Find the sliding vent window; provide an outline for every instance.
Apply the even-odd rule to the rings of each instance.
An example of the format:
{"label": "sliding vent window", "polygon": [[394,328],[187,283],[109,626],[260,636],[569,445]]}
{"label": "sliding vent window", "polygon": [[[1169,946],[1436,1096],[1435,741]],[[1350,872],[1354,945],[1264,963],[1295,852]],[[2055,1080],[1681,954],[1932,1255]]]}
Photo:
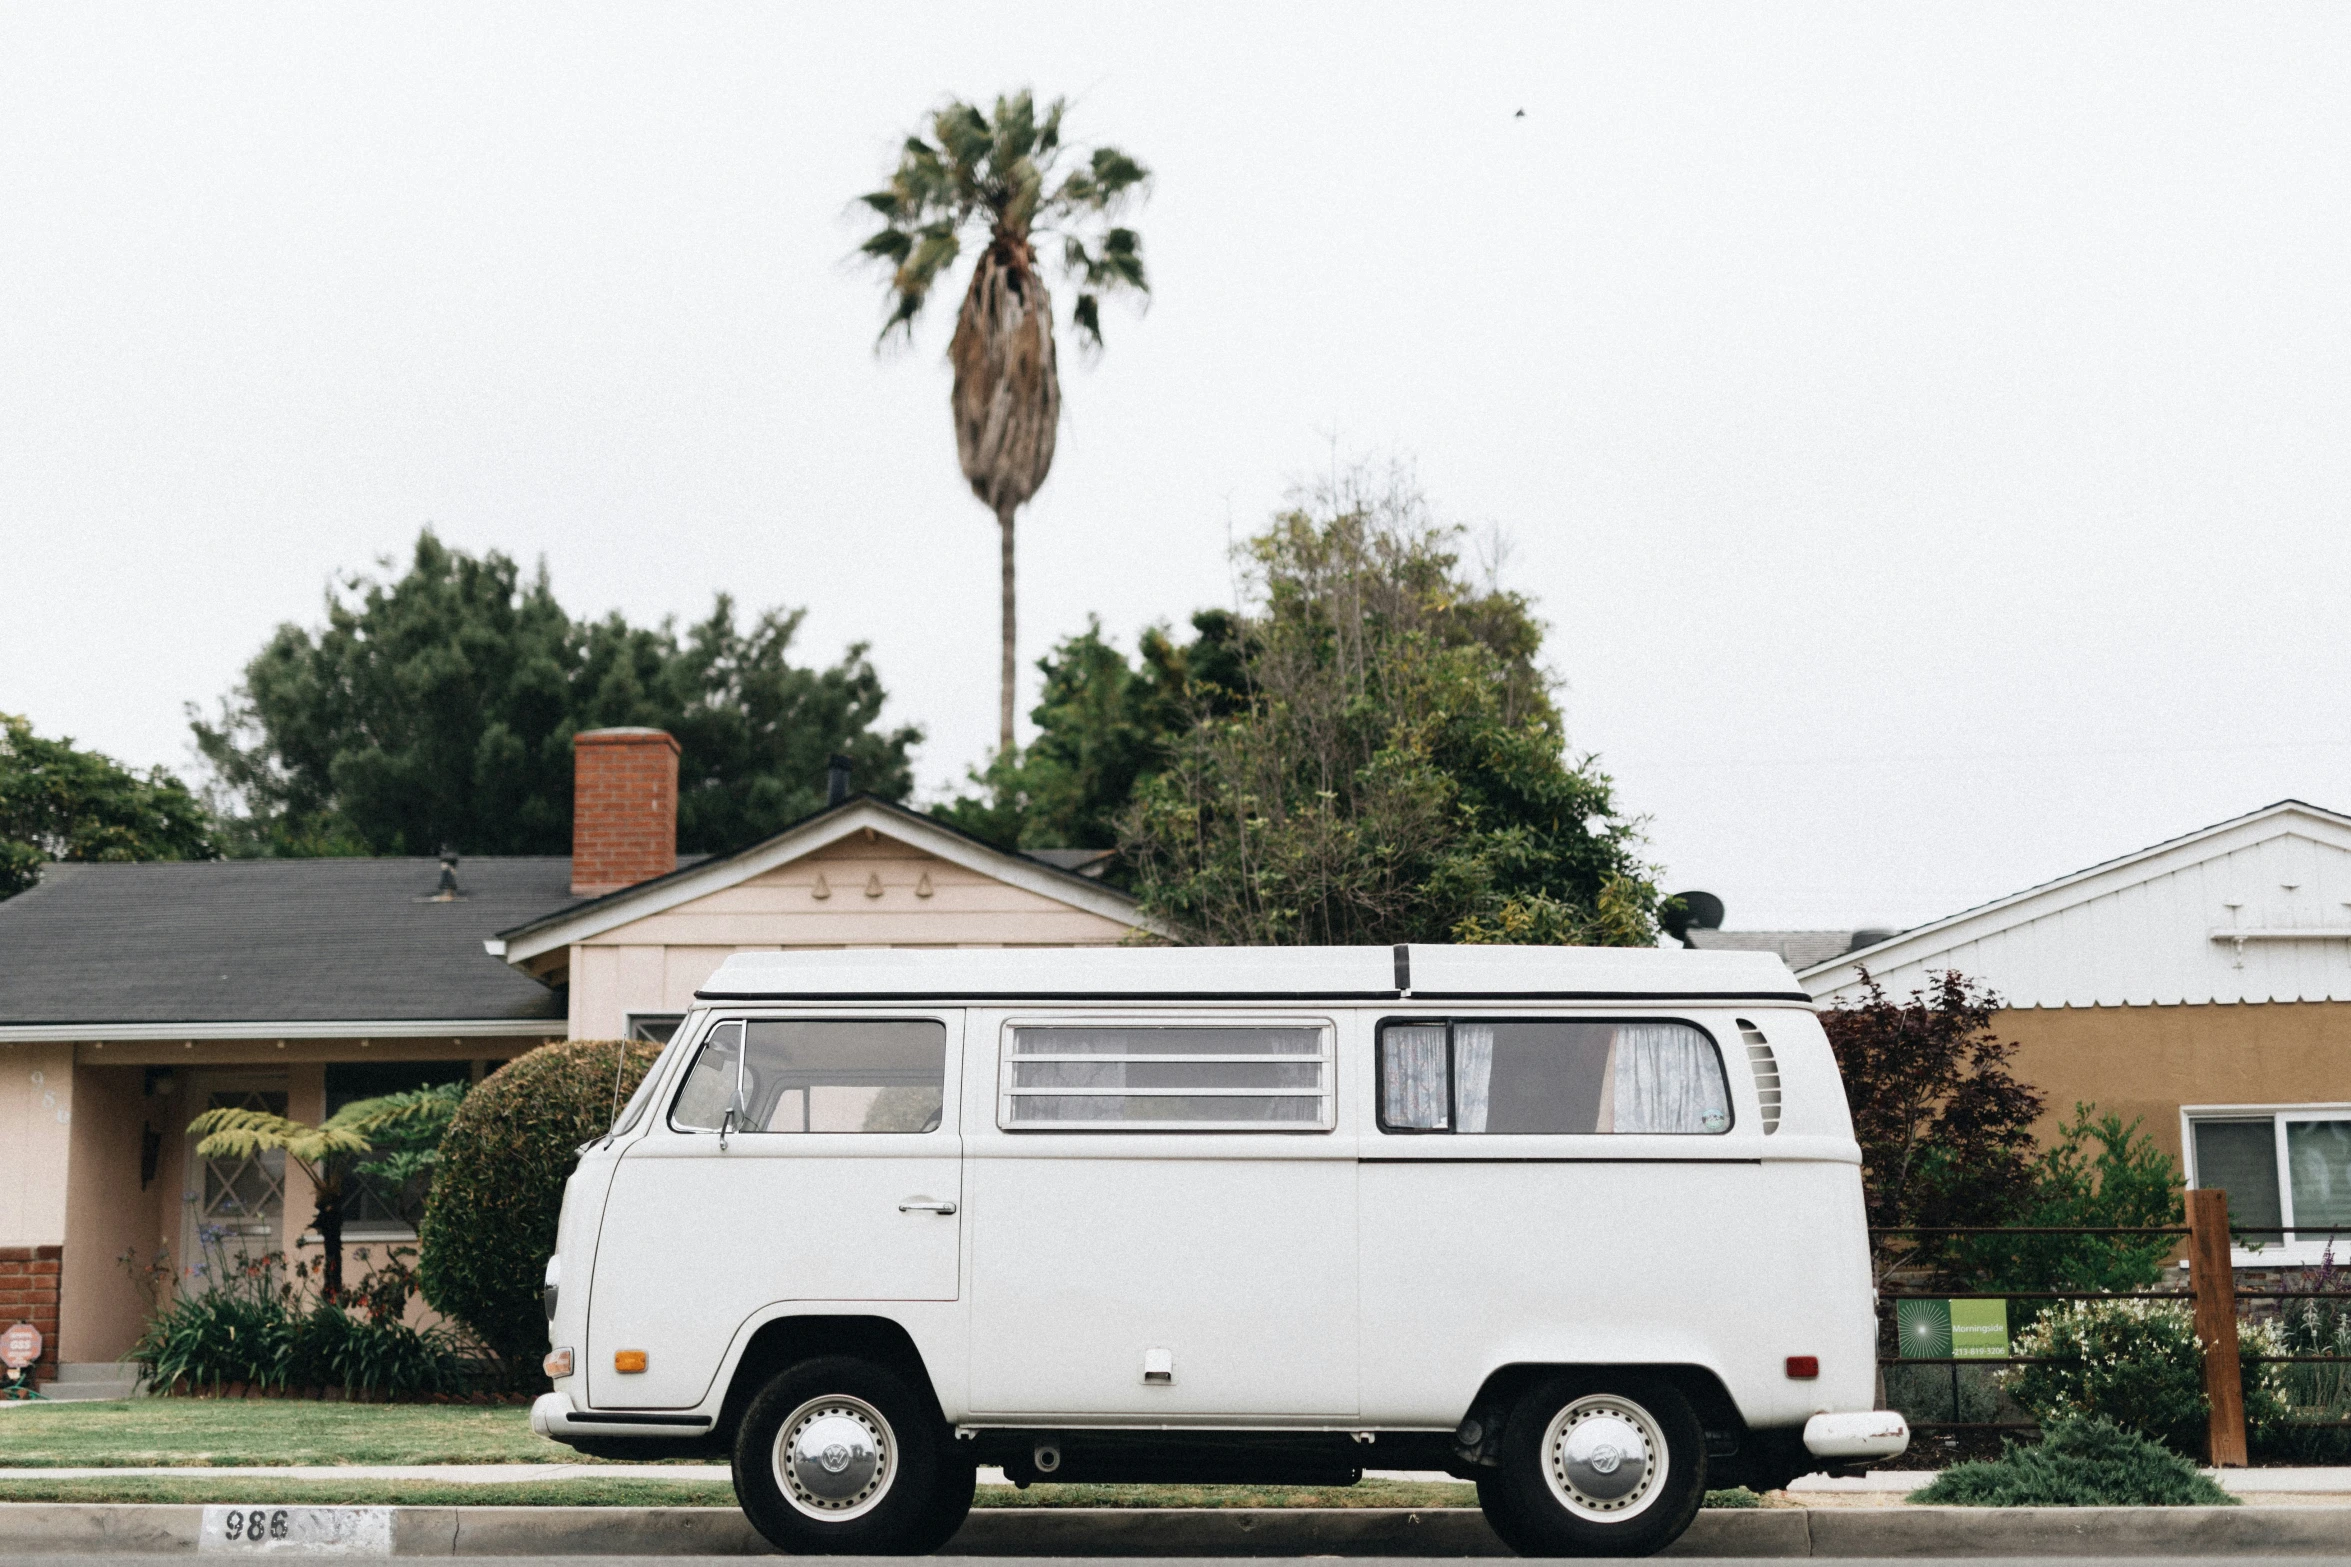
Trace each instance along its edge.
{"label": "sliding vent window", "polygon": [[1450,1132],[1493,1135],[1717,1134],[1730,1128],[1729,1101],[1719,1055],[1708,1035],[1682,1022],[1432,1022],[1386,1024],[1380,1033],[1380,1125],[1389,1132]]}
{"label": "sliding vent window", "polygon": [[1107,1027],[1015,1027],[1004,1069],[1000,1121],[1006,1128],[1320,1130],[1332,1125],[1329,1031],[1316,1026],[1111,1026]]}

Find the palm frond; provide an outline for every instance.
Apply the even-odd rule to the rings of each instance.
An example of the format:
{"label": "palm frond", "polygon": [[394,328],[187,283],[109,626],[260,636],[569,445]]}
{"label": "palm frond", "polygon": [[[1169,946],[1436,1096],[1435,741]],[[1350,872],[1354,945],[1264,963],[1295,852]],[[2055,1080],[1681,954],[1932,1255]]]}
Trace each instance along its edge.
{"label": "palm frond", "polygon": [[1099,301],[1096,295],[1082,292],[1077,298],[1072,315],[1072,325],[1084,347],[1091,352],[1099,352],[1104,345],[1099,324]]}
{"label": "palm frond", "polygon": [[252,1157],[279,1150],[309,1167],[339,1153],[362,1154],[372,1150],[366,1136],[333,1124],[315,1127],[273,1112],[251,1109],[223,1108],[203,1112],[190,1123],[189,1133],[200,1138],[196,1152],[207,1158]]}
{"label": "palm frond", "polygon": [[1036,130],[1033,96],[1027,89],[1014,94],[997,98],[990,156],[998,173],[1011,169],[1013,165],[1027,158],[1036,145]]}
{"label": "palm frond", "polygon": [[1060,143],[1060,128],[1067,104],[1066,98],[1056,98],[1049,106],[1044,119],[1038,127],[1035,142],[1035,151],[1049,154],[1058,150]]}
{"label": "palm frond", "polygon": [[349,1103],[322,1124],[321,1131],[344,1130],[368,1139],[390,1131],[424,1131],[447,1124],[471,1085],[453,1082],[415,1090],[407,1090]]}

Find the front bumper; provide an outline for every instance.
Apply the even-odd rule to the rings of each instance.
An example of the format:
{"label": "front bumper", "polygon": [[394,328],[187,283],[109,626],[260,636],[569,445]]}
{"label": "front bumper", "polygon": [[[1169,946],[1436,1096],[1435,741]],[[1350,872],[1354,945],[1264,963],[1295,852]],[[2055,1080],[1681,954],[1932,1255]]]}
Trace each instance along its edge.
{"label": "front bumper", "polygon": [[1905,1451],[1910,1434],[1905,1417],[1897,1412],[1880,1410],[1863,1413],[1827,1413],[1815,1415],[1804,1426],[1803,1439],[1806,1449],[1816,1457],[1844,1461],[1893,1457]]}
{"label": "front bumper", "polygon": [[623,1437],[687,1440],[707,1435],[713,1423],[709,1416],[647,1412],[584,1412],[576,1409],[569,1393],[553,1391],[539,1396],[532,1405],[530,1423],[534,1434],[568,1443],[575,1438]]}

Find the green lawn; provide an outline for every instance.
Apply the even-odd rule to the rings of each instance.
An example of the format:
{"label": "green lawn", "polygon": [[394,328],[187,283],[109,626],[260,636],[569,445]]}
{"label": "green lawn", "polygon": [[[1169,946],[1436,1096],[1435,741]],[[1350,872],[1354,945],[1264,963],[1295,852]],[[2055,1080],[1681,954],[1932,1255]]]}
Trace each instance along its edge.
{"label": "green lawn", "polygon": [[572,1449],[530,1433],[525,1407],[446,1405],[354,1405],[295,1400],[158,1399],[22,1406],[0,1411],[0,1467],[224,1466],[313,1464],[548,1463],[588,1461]]}

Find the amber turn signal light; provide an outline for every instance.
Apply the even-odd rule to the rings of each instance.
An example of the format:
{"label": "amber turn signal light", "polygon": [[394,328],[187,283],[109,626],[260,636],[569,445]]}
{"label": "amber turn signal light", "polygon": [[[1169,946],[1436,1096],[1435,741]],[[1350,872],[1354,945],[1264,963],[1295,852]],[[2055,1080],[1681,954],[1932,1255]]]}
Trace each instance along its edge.
{"label": "amber turn signal light", "polygon": [[570,1347],[552,1349],[543,1359],[543,1372],[551,1379],[572,1375],[574,1368],[574,1354]]}
{"label": "amber turn signal light", "polygon": [[620,1350],[614,1354],[614,1367],[617,1372],[626,1373],[641,1373],[647,1369],[647,1353],[641,1350]]}
{"label": "amber turn signal light", "polygon": [[1786,1375],[1789,1379],[1803,1380],[1817,1379],[1820,1370],[1818,1356],[1788,1356],[1785,1363]]}

